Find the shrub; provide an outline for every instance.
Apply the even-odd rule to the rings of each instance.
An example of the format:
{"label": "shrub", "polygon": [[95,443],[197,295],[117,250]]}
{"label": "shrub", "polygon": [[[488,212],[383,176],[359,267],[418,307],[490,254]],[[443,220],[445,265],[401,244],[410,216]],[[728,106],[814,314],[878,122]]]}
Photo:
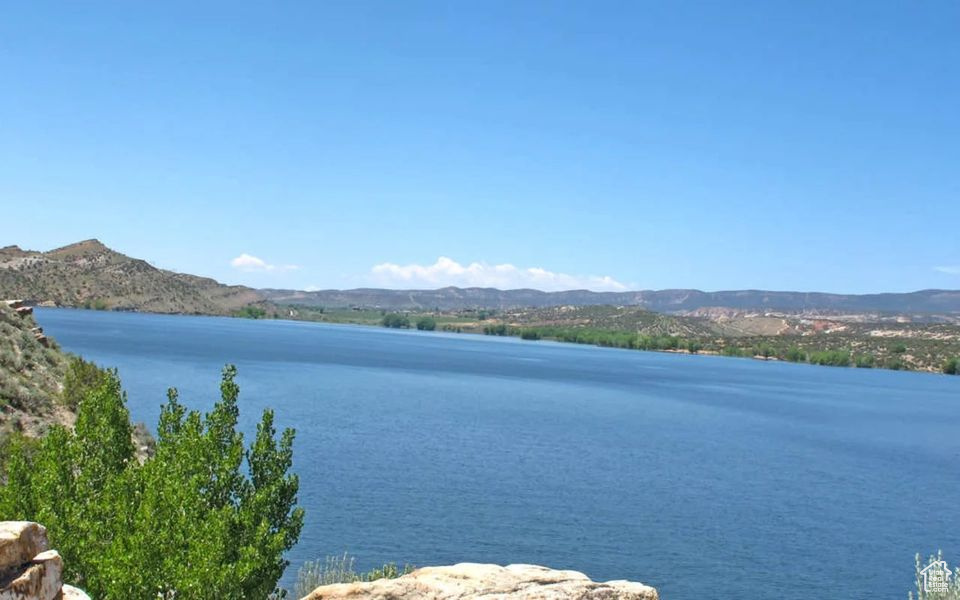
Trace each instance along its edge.
{"label": "shrub", "polygon": [[76,411],[81,401],[86,394],[102,385],[109,377],[109,373],[98,367],[95,363],[86,361],[81,357],[73,357],[69,362],[64,379],[64,386],[61,394],[62,402],[72,410]]}
{"label": "shrub", "polygon": [[531,329],[525,329],[521,331],[520,337],[525,340],[541,340],[541,335],[537,330]]}
{"label": "shrub", "polygon": [[263,308],[255,306],[246,306],[236,312],[235,310],[234,316],[242,318],[261,319],[267,315],[267,311]]}
{"label": "shrub", "polygon": [[875,364],[875,357],[870,354],[863,354],[855,356],[854,363],[857,368],[873,368]]}
{"label": "shrub", "polygon": [[239,413],[235,367],[228,366],[223,370],[220,399],[209,414],[187,411],[172,388],[161,411],[155,455],[141,464],[136,460],[125,397],[115,371],[107,371],[100,382],[81,399],[74,431],[55,426],[31,453],[14,446],[7,462],[7,484],[0,489],[0,513],[6,518],[44,522],[52,542],[65,559],[65,579],[86,589],[92,597],[106,599],[172,597],[185,600],[213,598],[262,599],[270,595],[287,564],[282,554],[296,543],[302,526],[303,510],[295,507],[299,480],[290,473],[294,432],[288,429],[277,440],[271,411],[265,409],[252,444],[245,449],[242,435],[236,429]]}
{"label": "shrub", "polygon": [[898,357],[891,357],[886,360],[884,364],[884,368],[892,370],[901,370],[906,368],[906,364]]}
{"label": "shrub", "polygon": [[324,561],[307,561],[298,571],[295,592],[296,597],[300,598],[308,595],[316,588],[320,586],[342,583],[351,583],[363,581],[373,581],[385,578],[392,579],[412,572],[415,568],[409,564],[400,569],[396,563],[387,563],[366,573],[357,573],[354,568],[355,558],[345,553],[341,556],[327,556]]}
{"label": "shrub", "polygon": [[774,348],[768,344],[764,343],[760,344],[753,349],[754,356],[759,356],[765,359],[768,359],[776,354]]}
{"label": "shrub", "polygon": [[424,331],[434,331],[436,328],[436,321],[431,317],[422,317],[416,321],[416,329]]}
{"label": "shrub", "polygon": [[509,334],[508,327],[504,324],[495,325],[485,326],[483,329],[484,334],[488,335],[505,336]]}
{"label": "shrub", "polygon": [[808,359],[811,364],[829,366],[849,366],[851,362],[851,357],[849,352],[841,350],[831,350],[827,351],[811,352]]}
{"label": "shrub", "polygon": [[405,316],[395,313],[389,313],[384,316],[381,322],[383,326],[390,328],[408,328],[410,325],[409,319]]}
{"label": "shrub", "polygon": [[908,592],[908,599],[913,600],[960,600],[960,577],[949,577],[946,591],[936,591],[926,592],[924,589],[924,579],[922,570],[935,561],[943,561],[942,552],[939,552],[935,555],[931,555],[924,564],[921,562],[921,558],[919,553],[915,555],[915,579],[916,595],[912,592]]}
{"label": "shrub", "polygon": [[960,359],[954,357],[945,361],[941,371],[945,374],[955,375],[960,374]]}
{"label": "shrub", "polygon": [[797,347],[793,346],[786,350],[783,355],[783,359],[790,362],[803,362],[806,358],[805,353]]}

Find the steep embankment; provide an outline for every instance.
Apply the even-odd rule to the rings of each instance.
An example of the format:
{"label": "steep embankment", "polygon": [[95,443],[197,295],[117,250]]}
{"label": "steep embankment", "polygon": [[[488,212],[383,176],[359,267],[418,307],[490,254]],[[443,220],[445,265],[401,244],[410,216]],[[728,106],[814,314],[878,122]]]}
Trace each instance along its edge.
{"label": "steep embankment", "polygon": [[52,424],[71,424],[76,416],[59,402],[60,394],[68,360],[52,340],[44,336],[34,320],[29,308],[5,301],[0,303],[0,438],[11,431],[18,431],[32,437],[39,436]]}
{"label": "steep embankment", "polygon": [[63,306],[169,313],[226,314],[263,299],[257,291],[243,286],[228,286],[211,279],[159,269],[142,260],[133,258],[112,250],[96,240],[87,240],[46,252],[26,251],[16,246],[0,247],[0,298],[25,298],[30,304],[50,303]]}

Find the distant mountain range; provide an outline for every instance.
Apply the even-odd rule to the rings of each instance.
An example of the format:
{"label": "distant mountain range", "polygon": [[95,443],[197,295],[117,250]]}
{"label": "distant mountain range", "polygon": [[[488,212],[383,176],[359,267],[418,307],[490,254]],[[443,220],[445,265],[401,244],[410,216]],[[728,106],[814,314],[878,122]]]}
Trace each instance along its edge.
{"label": "distant mountain range", "polygon": [[267,289],[258,291],[269,301],[278,304],[337,307],[350,306],[382,308],[390,310],[496,308],[605,305],[638,306],[654,312],[677,313],[706,308],[720,307],[738,310],[779,310],[793,312],[829,311],[834,312],[937,313],[960,314],[960,291],[926,290],[908,293],[889,293],[860,295],[752,290],[709,292],[689,289],[623,292],[594,292],[586,290],[547,292],[530,289],[502,290],[491,288],[466,288],[449,287],[435,290],[399,290],[371,289],[304,291]]}
{"label": "distant mountain range", "polygon": [[87,240],[46,252],[27,251],[15,246],[0,247],[0,299],[24,299],[32,303],[169,313],[228,314],[246,306],[260,304],[376,308],[388,310],[443,310],[597,305],[638,306],[654,312],[683,313],[712,307],[746,311],[775,310],[794,312],[877,312],[897,314],[960,314],[960,290],[925,290],[908,293],[890,293],[859,295],[753,290],[709,292],[688,289],[626,292],[594,292],[586,290],[547,292],[530,289],[500,290],[492,288],[464,288],[450,287],[434,290],[393,290],[368,288],[348,290],[301,291],[224,285],[212,279],[159,269],[142,260],[117,253],[96,240]]}

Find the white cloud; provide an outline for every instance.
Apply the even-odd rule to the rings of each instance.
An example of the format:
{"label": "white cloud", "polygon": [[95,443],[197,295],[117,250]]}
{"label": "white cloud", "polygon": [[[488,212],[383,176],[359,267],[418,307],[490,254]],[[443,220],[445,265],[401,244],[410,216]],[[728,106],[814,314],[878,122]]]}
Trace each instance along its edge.
{"label": "white cloud", "polygon": [[953,275],[960,275],[960,265],[956,266],[938,266],[934,267],[934,271],[935,270],[942,273]]}
{"label": "white cloud", "polygon": [[470,287],[493,287],[503,289],[532,288],[547,291],[586,289],[597,291],[624,291],[628,287],[609,276],[580,276],[554,272],[538,267],[520,268],[510,264],[491,265],[483,262],[475,262],[463,265],[447,257],[441,257],[432,265],[381,263],[371,269],[371,277],[376,284],[387,287],[443,287],[447,286]]}
{"label": "white cloud", "polygon": [[237,269],[248,272],[281,271],[287,271],[299,269],[298,265],[275,265],[268,263],[262,259],[245,253],[243,253],[230,261],[231,266]]}

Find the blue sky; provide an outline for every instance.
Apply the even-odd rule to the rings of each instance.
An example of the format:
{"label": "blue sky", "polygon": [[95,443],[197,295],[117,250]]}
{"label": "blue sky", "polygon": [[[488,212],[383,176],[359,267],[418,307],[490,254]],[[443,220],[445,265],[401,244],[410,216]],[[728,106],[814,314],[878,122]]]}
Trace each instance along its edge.
{"label": "blue sky", "polygon": [[0,11],[0,243],[42,250],[91,237],[159,266],[262,287],[437,287],[448,284],[610,289],[692,287],[708,290],[754,288],[863,292],[960,287],[960,2],[437,2],[6,2]]}

